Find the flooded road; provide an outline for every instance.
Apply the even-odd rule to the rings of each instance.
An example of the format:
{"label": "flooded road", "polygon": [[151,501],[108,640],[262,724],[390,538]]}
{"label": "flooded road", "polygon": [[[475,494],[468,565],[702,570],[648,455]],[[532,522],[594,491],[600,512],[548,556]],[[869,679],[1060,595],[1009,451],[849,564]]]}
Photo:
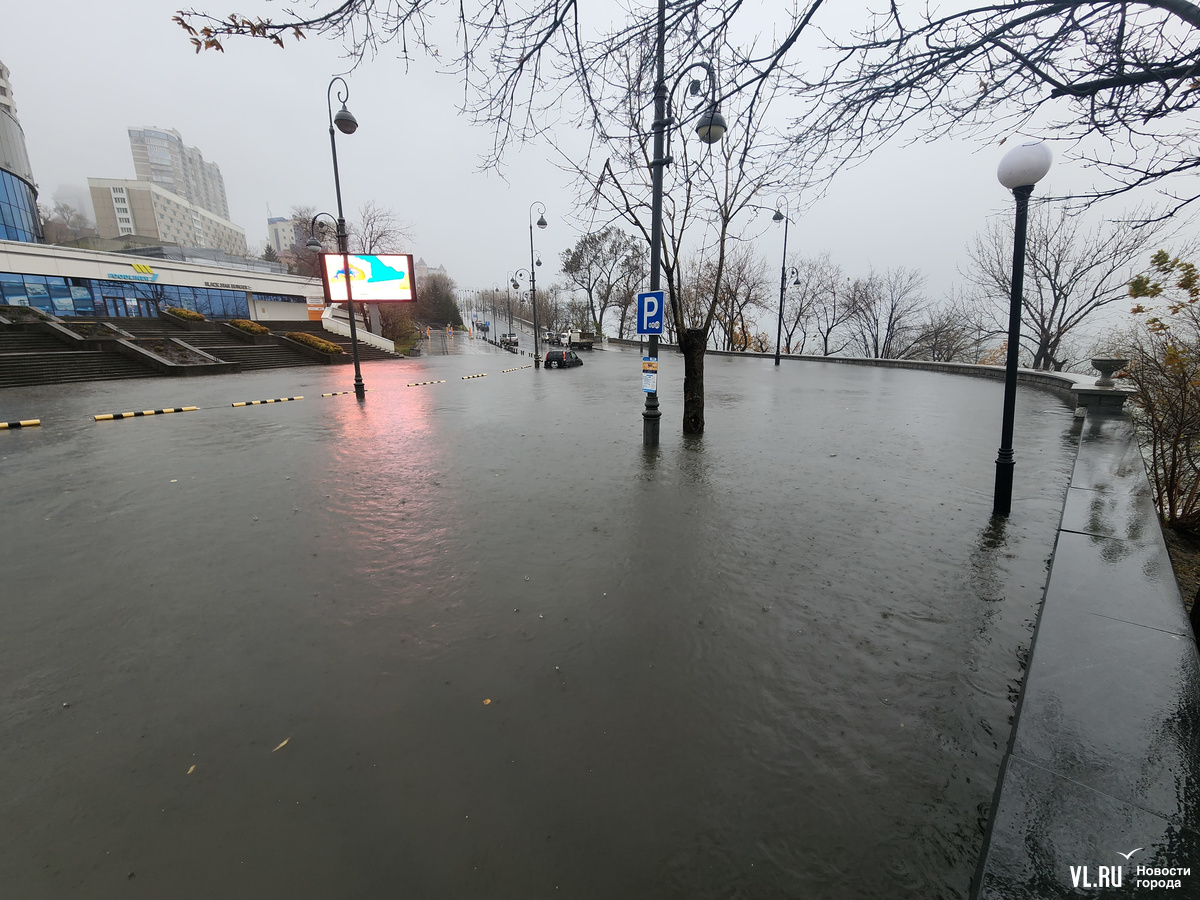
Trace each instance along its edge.
{"label": "flooded road", "polygon": [[[1052,395],[1024,388],[1018,395],[1014,513],[1004,530],[988,530],[1002,384],[924,372],[708,357],[706,435],[680,436],[682,360],[664,355],[662,447],[643,451],[639,353],[596,350],[578,370],[536,371],[522,358],[457,336],[448,355],[362,365],[368,400],[319,394],[352,388],[350,366],[0,391],[0,419],[42,417],[42,428],[0,433],[5,588],[0,606],[0,891],[8,897],[835,898],[964,897],[974,866],[1074,454],[1070,411]],[[93,414],[186,405],[199,411],[96,424]],[[232,402],[301,395],[305,400],[242,408]]]}

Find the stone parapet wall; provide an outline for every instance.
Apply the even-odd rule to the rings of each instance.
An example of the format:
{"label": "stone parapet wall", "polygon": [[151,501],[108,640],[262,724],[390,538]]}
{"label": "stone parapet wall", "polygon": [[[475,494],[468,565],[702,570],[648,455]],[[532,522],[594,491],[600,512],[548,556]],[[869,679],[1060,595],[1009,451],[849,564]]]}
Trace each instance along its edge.
{"label": "stone parapet wall", "polygon": [[[854,357],[783,354],[781,360],[920,370],[1004,381],[1006,367],[964,363],[864,358]],[[1080,405],[1077,388],[1093,388],[1097,376],[1063,372],[1050,372],[1021,368],[1018,372],[1018,382],[1052,391],[1074,405]],[[747,351],[724,351],[708,349],[705,356],[774,359],[774,353],[762,353]],[[644,347],[644,342],[633,340],[608,338],[608,344],[631,348]],[[678,353],[678,346],[660,341],[659,349]],[[1107,392],[1113,395],[1125,395],[1125,391],[1118,390]]]}
{"label": "stone parapet wall", "polygon": [[[1120,888],[1103,896],[1140,896],[1156,887],[1173,896],[1200,896],[1200,866],[1191,874],[1200,838],[1200,658],[1169,559],[1132,423],[1126,417],[1089,410],[1082,422],[1079,450],[1066,501],[1009,745],[999,776],[991,817],[971,895],[978,900],[1071,896],[1086,888]],[[1168,878],[1150,873],[1182,869]]]}

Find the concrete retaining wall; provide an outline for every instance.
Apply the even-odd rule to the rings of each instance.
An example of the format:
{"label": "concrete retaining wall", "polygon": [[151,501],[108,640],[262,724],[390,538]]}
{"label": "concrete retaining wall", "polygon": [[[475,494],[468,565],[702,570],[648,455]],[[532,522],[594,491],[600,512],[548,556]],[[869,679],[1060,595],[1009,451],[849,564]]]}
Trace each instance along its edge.
{"label": "concrete retaining wall", "polygon": [[1200,866],[1189,876],[1139,873],[1139,866],[1157,872],[1200,864],[1200,662],[1151,497],[1150,487],[1130,419],[1089,410],[1082,426],[1078,456],[1068,492],[1009,747],[1001,769],[990,821],[971,895],[981,900],[1082,896],[1090,887],[1104,896],[1143,896],[1151,881],[1178,882],[1175,887],[1157,886],[1165,896],[1200,896]]}

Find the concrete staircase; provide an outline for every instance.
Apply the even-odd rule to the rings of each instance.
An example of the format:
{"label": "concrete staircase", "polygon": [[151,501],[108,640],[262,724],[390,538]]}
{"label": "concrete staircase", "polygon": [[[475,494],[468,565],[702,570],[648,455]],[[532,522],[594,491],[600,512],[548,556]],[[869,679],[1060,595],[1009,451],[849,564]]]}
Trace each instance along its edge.
{"label": "concrete staircase", "polygon": [[139,338],[176,338],[225,362],[235,363],[245,370],[306,366],[314,363],[309,357],[289,347],[276,344],[253,344],[247,343],[221,329],[218,323],[200,323],[198,328],[184,331],[162,319],[152,318],[112,318],[105,320]]}
{"label": "concrete staircase", "polygon": [[31,385],[149,377],[156,374],[153,370],[130,358],[97,350],[73,350],[59,340],[49,335],[31,331],[0,328],[0,388]]}
{"label": "concrete staircase", "polygon": [[[0,387],[131,378],[157,376],[158,372],[133,359],[105,350],[76,350],[51,335],[14,326],[0,326]],[[136,338],[149,339],[177,338],[225,362],[234,363],[244,370],[307,366],[317,364],[309,356],[290,347],[273,343],[251,344],[225,332],[216,322],[202,323],[194,330],[185,330],[162,318],[80,317],[79,322],[106,321]],[[319,321],[267,322],[273,334],[281,336],[289,332],[307,332],[342,346],[348,360],[351,350],[349,338],[325,331]],[[404,359],[401,355],[380,349],[359,341],[359,360]]]}

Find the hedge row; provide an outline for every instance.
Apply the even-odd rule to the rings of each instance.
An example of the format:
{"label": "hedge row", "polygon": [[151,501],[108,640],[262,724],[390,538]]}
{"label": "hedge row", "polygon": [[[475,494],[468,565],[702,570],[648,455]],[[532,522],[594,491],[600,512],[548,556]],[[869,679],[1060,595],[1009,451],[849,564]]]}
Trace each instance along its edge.
{"label": "hedge row", "polygon": [[238,319],[228,321],[230,325],[250,334],[257,335],[263,335],[271,333],[268,328],[250,320]]}
{"label": "hedge row", "polygon": [[285,334],[287,338],[306,345],[322,352],[330,354],[340,354],[344,352],[343,348],[338,344],[322,339],[310,333],[300,332],[293,332]]}

